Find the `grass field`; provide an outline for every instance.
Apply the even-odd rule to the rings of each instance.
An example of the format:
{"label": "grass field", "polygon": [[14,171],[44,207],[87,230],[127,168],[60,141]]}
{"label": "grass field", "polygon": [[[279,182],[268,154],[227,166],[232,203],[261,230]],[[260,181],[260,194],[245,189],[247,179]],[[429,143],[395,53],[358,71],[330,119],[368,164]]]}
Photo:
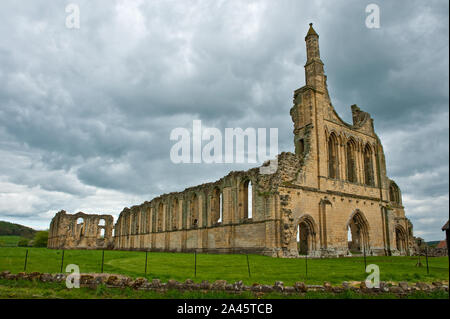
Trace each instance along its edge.
{"label": "grass field", "polygon": [[19,241],[22,237],[20,236],[13,236],[7,235],[9,236],[0,236],[0,247],[17,247],[17,245]]}
{"label": "grass field", "polygon": [[[308,259],[308,273],[306,277],[305,259],[281,259],[249,254],[251,277],[248,275],[246,255],[231,255],[197,254],[197,275],[194,274],[194,254],[182,253],[158,253],[150,252],[148,256],[147,279],[158,278],[165,282],[170,279],[184,281],[189,278],[197,282],[204,280],[213,281],[223,279],[232,282],[241,280],[250,285],[256,282],[262,284],[272,284],[276,281],[282,281],[287,285],[291,285],[298,281],[302,281],[308,284],[322,284],[325,280],[334,284],[340,284],[344,281],[364,281],[368,275],[364,270],[364,262],[363,258]],[[428,276],[425,264],[425,258],[422,258],[423,267],[416,267],[417,257],[386,257],[367,257],[367,264],[377,264],[380,269],[380,280],[388,282],[397,282],[401,281],[416,282],[448,281],[449,276],[448,257],[429,258],[429,268],[430,272]],[[128,275],[132,277],[144,277],[145,267],[145,252],[105,251],[103,272]],[[34,271],[54,273],[60,272],[62,251],[43,248],[29,248],[26,272]],[[102,251],[90,250],[66,250],[64,256],[64,267],[69,264],[78,264],[81,273],[94,272],[101,272]],[[24,270],[25,253],[27,248],[17,247],[13,248],[0,248],[0,271],[5,270],[17,273]]]}

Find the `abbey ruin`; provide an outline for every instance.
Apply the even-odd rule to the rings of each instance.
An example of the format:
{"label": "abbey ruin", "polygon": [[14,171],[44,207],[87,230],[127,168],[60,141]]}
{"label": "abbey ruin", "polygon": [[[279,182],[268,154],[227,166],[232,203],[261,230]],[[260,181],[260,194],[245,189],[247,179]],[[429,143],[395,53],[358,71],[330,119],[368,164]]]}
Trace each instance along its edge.
{"label": "abbey ruin", "polygon": [[123,209],[114,227],[112,216],[78,214],[70,215],[61,210],[53,219],[50,228],[48,247],[56,249],[104,249],[187,252],[192,251],[214,253],[254,253],[277,257],[320,256],[346,256],[364,253],[371,255],[409,255],[414,245],[412,224],[405,216],[399,187],[387,176],[384,151],[380,140],[374,131],[373,118],[355,105],[351,107],[353,124],[345,123],[335,111],[328,94],[327,81],[319,49],[319,37],[311,25],[306,37],[307,59],[305,67],[306,85],[295,91],[290,115],[294,124],[294,135],[295,153],[282,153],[277,156],[278,166],[275,172],[263,174],[258,167],[247,171],[232,172],[218,181],[188,188],[181,192],[165,194],[137,206]]}

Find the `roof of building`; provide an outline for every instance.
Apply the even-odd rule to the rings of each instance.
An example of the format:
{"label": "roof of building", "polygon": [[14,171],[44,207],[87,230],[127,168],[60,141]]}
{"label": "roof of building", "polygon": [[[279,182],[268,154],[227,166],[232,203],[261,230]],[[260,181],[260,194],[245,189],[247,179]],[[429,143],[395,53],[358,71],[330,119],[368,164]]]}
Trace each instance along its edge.
{"label": "roof of building", "polygon": [[310,27],[308,32],[306,36],[307,37],[313,35],[318,36],[318,35],[314,29],[313,27],[313,23],[310,23]]}
{"label": "roof of building", "polygon": [[443,240],[439,242],[436,246],[436,248],[447,248],[447,245],[446,240]]}
{"label": "roof of building", "polygon": [[444,231],[449,229],[449,221],[445,222],[447,223],[442,227],[443,232]]}

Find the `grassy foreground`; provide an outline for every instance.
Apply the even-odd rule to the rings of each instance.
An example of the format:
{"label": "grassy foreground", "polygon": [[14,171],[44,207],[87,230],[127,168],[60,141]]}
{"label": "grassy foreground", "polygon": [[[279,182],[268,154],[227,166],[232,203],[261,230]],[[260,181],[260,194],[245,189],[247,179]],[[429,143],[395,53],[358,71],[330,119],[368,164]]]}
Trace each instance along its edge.
{"label": "grassy foreground", "polygon": [[[182,292],[175,290],[170,290],[165,293],[161,293],[150,291],[134,290],[130,288],[121,289],[113,288],[108,288],[103,285],[97,287],[97,289],[82,288],[78,289],[67,289],[63,283],[51,283],[33,282],[22,280],[13,281],[0,279],[0,299],[397,299],[400,297],[392,293],[376,294],[361,294],[350,291],[337,294],[322,292],[308,292],[302,295],[297,294],[293,295],[284,295],[277,293],[260,294],[256,295],[249,292],[244,292],[238,294],[223,292],[208,292],[192,291]],[[408,299],[449,299],[449,292],[435,292],[429,293],[418,292],[401,297],[401,298]]]}
{"label": "grassy foreground", "polygon": [[[245,255],[231,255],[197,254],[197,276],[194,275],[194,254],[182,253],[148,253],[147,275],[145,277],[145,252],[105,251],[103,272],[128,275],[134,278],[139,277],[158,278],[164,282],[170,279],[184,281],[189,278],[197,282],[205,281],[226,280],[230,282],[241,280],[246,284],[250,285],[256,282],[262,284],[272,284],[276,281],[283,281],[285,285],[292,285],[299,280],[309,284],[322,284],[326,281],[336,284],[340,284],[344,281],[364,281],[368,275],[364,270],[364,258],[351,258],[308,259],[308,273],[306,277],[306,259],[281,259],[255,255],[249,255],[251,277],[249,277],[247,266],[247,260]],[[424,267],[416,267],[417,257],[383,257],[367,257],[367,264],[376,264],[380,268],[380,281],[393,282],[406,281],[412,283],[419,282],[448,281],[449,276],[448,257],[429,258],[429,274],[427,274],[425,258],[420,258]],[[43,248],[29,248],[26,272],[33,271],[55,273],[60,272],[62,251]],[[75,264],[79,266],[82,273],[95,272],[101,272],[102,251],[84,250],[66,250],[64,254],[64,269],[69,264]],[[7,270],[16,273],[23,271],[25,256],[27,248],[0,248],[0,271]]]}

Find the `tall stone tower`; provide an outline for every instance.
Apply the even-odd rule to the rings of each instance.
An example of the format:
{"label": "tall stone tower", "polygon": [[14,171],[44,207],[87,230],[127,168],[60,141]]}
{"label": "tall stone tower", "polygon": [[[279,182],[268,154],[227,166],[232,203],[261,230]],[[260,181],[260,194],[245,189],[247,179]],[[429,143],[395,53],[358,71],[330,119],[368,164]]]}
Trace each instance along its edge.
{"label": "tall stone tower", "polygon": [[323,126],[323,116],[326,111],[327,106],[331,104],[328,93],[326,80],[326,76],[324,72],[324,64],[320,58],[319,37],[311,22],[309,30],[305,38],[306,45],[307,59],[305,66],[305,77],[306,85],[294,92],[294,105],[290,112],[294,125],[294,133],[295,153],[303,158],[316,163],[316,165],[311,165],[306,168],[310,171],[305,175],[304,183],[309,186],[320,188],[320,177],[324,174],[321,163],[320,149],[319,145],[322,138],[319,128]]}
{"label": "tall stone tower", "polygon": [[319,36],[314,29],[311,22],[310,28],[305,38],[307,51],[307,61],[305,65],[305,73],[306,85],[315,88],[315,89],[323,92],[325,88],[325,84],[324,65],[320,57],[319,40]]}

